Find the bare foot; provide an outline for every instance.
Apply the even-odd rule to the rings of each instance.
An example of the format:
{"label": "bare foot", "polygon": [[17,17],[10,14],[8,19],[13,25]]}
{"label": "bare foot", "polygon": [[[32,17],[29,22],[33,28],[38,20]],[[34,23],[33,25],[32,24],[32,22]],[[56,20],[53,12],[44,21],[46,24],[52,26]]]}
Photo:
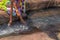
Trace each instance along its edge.
{"label": "bare foot", "polygon": [[26,22],[24,21],[21,23],[26,24]]}
{"label": "bare foot", "polygon": [[12,22],[13,21],[9,21],[8,26],[11,26]]}

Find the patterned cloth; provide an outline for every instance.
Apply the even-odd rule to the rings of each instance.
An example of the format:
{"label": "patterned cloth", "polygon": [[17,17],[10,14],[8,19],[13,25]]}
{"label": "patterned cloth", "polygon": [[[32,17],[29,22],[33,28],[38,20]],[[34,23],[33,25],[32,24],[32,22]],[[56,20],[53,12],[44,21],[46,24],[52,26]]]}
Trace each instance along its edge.
{"label": "patterned cloth", "polygon": [[[22,16],[22,10],[23,12],[24,13],[25,13],[24,9],[25,11],[25,2],[24,4],[25,0],[22,0],[20,3],[21,8],[19,7],[18,9]],[[16,11],[13,7],[13,14],[11,15],[16,16]],[[10,8],[7,8],[7,13],[10,14]],[[16,4],[18,1],[19,0],[16,0]],[[9,4],[9,3],[8,2],[8,4]]]}
{"label": "patterned cloth", "polygon": [[[15,16],[16,16],[16,10],[17,9],[13,8],[13,12],[12,15]],[[10,8],[7,8],[7,12],[9,16],[10,14]],[[19,12],[22,14],[21,10],[22,9],[18,8]]]}

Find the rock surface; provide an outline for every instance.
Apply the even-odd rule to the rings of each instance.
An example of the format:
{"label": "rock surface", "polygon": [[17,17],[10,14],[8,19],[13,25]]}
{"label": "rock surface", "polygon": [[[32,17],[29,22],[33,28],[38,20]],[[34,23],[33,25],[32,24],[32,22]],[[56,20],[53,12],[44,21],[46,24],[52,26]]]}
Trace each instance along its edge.
{"label": "rock surface", "polygon": [[49,0],[28,0],[27,3],[27,7],[26,5],[27,9],[28,10],[32,10],[39,9],[47,7],[47,6],[49,2]]}
{"label": "rock surface", "polygon": [[54,7],[60,7],[60,0],[27,0],[27,2],[26,6],[27,4],[26,9],[29,10],[33,10],[45,8],[52,7],[56,6]]}
{"label": "rock surface", "polygon": [[[8,13],[3,10],[0,10],[0,24],[8,23],[9,19],[9,17]],[[13,21],[16,21],[17,19],[17,17],[13,16]]]}
{"label": "rock surface", "polygon": [[60,31],[60,10],[59,12],[60,9],[56,8],[58,9],[55,8],[53,9],[42,10],[38,11],[30,12],[29,19],[30,17],[31,25],[30,23],[31,26],[36,27],[41,30],[42,30],[46,31],[44,30],[49,31]]}
{"label": "rock surface", "polygon": [[0,24],[2,24],[8,22],[9,19],[9,15],[4,11],[0,10]]}
{"label": "rock surface", "polygon": [[[21,35],[15,36],[16,35],[12,36],[6,37],[0,39],[1,40],[58,40],[57,34],[56,33],[52,33],[48,32],[50,33],[46,32],[48,33],[44,32],[37,32],[35,31],[34,33],[30,34]],[[59,37],[60,39],[60,36]]]}

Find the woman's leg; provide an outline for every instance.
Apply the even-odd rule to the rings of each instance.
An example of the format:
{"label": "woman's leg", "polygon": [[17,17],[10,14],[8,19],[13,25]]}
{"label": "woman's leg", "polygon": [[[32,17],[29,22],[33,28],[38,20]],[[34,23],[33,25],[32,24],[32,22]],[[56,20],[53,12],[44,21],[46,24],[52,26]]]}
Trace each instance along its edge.
{"label": "woman's leg", "polygon": [[11,0],[11,7],[10,11],[10,15],[9,19],[10,17],[8,25],[9,27],[12,23],[12,19],[13,7],[13,1]]}
{"label": "woman's leg", "polygon": [[15,2],[13,3],[16,10],[16,13],[19,18],[21,21],[21,22],[25,24],[25,22],[21,15],[21,14],[18,9],[19,4],[17,7],[17,4]]}

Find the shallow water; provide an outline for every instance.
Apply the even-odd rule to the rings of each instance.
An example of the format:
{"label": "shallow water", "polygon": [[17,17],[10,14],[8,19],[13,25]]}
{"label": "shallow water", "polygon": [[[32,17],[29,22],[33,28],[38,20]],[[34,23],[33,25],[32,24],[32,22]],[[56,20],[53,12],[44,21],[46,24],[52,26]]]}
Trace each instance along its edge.
{"label": "shallow water", "polygon": [[[60,22],[60,10],[59,12],[60,9],[56,8],[52,8],[54,9],[47,9],[40,11],[42,10],[38,11],[35,11],[31,12],[30,16],[29,14],[29,17],[32,22],[32,26],[33,26],[41,30],[48,30],[46,31],[50,30],[53,31],[54,30],[55,31],[60,29],[60,24],[59,26]],[[32,16],[32,14],[33,14],[33,15]]]}
{"label": "shallow water", "polygon": [[[27,23],[28,24],[24,25],[17,21],[14,22],[11,27],[8,27],[7,24],[0,25],[0,36],[8,35],[13,33],[17,34],[18,33],[22,33],[30,31],[32,31],[34,27],[38,28],[40,30],[53,30],[51,31],[60,29],[60,26],[57,25],[56,27],[56,24],[60,24],[60,9],[51,9],[49,10],[40,11],[38,12],[39,11],[31,12],[32,13],[28,15],[29,17],[28,21],[27,19]],[[46,13],[50,15],[49,16],[45,16]],[[37,15],[34,15],[35,14]],[[42,16],[41,17],[41,15],[42,15]],[[52,26],[51,27],[51,25],[52,25]]]}
{"label": "shallow water", "polygon": [[13,33],[17,34],[21,33],[25,33],[32,30],[32,28],[30,26],[21,24],[20,22],[16,21],[16,22],[11,25],[13,26],[8,27],[8,25],[6,24],[0,25],[0,36],[8,35]]}

